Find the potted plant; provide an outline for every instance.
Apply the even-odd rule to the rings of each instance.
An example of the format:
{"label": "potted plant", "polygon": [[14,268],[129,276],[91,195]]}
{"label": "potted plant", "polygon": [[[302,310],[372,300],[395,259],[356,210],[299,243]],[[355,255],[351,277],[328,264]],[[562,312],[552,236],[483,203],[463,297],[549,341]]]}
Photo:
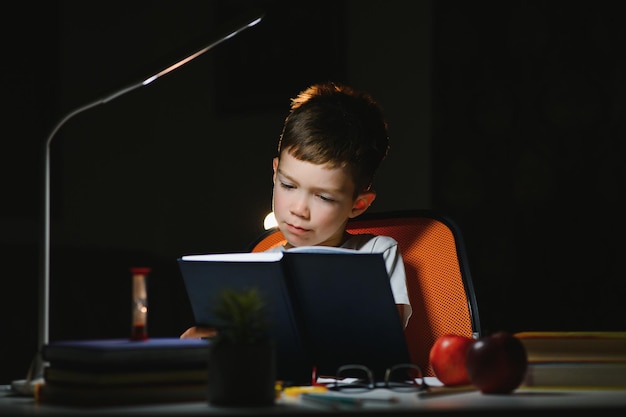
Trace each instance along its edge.
{"label": "potted plant", "polygon": [[217,334],[212,340],[209,350],[207,384],[207,401],[213,405],[234,406],[255,406],[272,405],[275,401],[276,364],[274,343],[269,334],[270,325],[265,300],[257,288],[239,291],[230,289],[223,290],[219,295],[214,310],[216,321]]}

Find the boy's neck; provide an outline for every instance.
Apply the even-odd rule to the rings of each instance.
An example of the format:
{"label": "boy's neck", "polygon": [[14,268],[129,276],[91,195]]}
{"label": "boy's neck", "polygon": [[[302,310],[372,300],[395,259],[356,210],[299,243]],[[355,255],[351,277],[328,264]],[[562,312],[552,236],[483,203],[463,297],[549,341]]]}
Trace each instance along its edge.
{"label": "boy's neck", "polygon": [[[353,235],[346,231],[343,232],[342,238],[338,244],[332,245],[326,245],[322,244],[318,245],[313,245],[316,246],[325,246],[340,247],[344,245],[352,236]],[[286,249],[290,249],[295,247],[288,242],[284,245],[285,250]]]}

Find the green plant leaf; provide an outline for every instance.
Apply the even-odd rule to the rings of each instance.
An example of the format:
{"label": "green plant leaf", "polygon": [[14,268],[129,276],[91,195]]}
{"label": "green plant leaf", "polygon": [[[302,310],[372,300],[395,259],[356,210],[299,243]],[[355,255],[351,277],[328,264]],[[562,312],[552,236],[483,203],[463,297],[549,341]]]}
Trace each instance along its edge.
{"label": "green plant leaf", "polygon": [[263,296],[257,288],[251,288],[244,290],[225,289],[219,295],[213,312],[218,322],[216,325],[218,332],[215,342],[224,342],[248,344],[255,343],[265,340],[269,337],[269,322],[268,318],[267,305]]}

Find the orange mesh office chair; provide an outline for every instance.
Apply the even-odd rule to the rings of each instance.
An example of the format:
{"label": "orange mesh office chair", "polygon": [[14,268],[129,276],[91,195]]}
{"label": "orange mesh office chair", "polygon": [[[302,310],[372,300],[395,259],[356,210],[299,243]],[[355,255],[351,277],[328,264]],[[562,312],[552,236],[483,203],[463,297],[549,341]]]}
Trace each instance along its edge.
{"label": "orange mesh office chair", "polygon": [[[476,338],[481,336],[481,331],[475,294],[461,233],[456,224],[450,219],[428,210],[413,210],[387,213],[366,213],[349,221],[347,229],[353,234],[366,233],[389,236],[397,240],[405,265],[409,295],[413,311],[405,332],[408,347],[413,362],[420,366],[429,377],[434,375],[429,362],[429,352],[436,339],[443,334],[452,333]],[[281,232],[276,228],[267,231],[250,247],[251,251],[263,251],[277,245],[284,244],[285,240]]]}

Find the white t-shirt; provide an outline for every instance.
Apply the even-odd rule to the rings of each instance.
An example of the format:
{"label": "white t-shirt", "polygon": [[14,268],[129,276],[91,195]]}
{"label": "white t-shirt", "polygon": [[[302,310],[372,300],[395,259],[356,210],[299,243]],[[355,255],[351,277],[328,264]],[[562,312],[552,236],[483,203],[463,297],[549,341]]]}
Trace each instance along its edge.
{"label": "white t-shirt", "polygon": [[[404,310],[402,320],[405,328],[412,313],[412,308],[409,301],[404,264],[400,253],[398,249],[398,244],[396,240],[387,236],[380,236],[369,234],[355,234],[340,246],[343,248],[357,250],[361,252],[374,253],[382,253],[390,279],[390,283],[395,302],[404,305]],[[284,250],[283,245],[269,249],[268,251]]]}

